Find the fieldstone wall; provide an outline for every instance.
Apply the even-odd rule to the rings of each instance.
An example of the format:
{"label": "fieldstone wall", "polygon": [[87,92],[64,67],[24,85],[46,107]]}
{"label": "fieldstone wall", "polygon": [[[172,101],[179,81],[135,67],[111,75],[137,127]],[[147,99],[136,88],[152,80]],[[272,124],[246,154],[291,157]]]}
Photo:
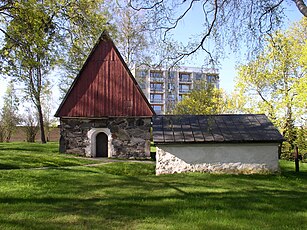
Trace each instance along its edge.
{"label": "fieldstone wall", "polygon": [[239,162],[229,163],[205,163],[191,164],[187,163],[181,159],[170,153],[158,147],[156,149],[156,175],[165,174],[170,174],[186,172],[200,172],[217,173],[240,174],[249,174],[260,173],[264,174],[268,173],[272,173],[272,169],[268,168],[266,164],[248,164]]}
{"label": "fieldstone wall", "polygon": [[93,153],[89,155],[90,151],[89,150],[91,141],[88,136],[89,131],[92,129],[106,128],[110,130],[112,139],[111,138],[112,151],[110,157],[114,158],[137,159],[145,159],[150,158],[150,132],[151,118],[131,117],[133,118],[122,117],[118,118],[85,119],[71,118],[61,118],[60,132],[61,136],[60,141],[60,148],[61,152],[72,153],[83,156],[94,157]]}

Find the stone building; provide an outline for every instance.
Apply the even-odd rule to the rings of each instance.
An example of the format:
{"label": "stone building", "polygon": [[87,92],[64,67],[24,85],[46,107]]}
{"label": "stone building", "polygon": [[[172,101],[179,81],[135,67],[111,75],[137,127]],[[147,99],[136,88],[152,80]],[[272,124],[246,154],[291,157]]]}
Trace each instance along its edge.
{"label": "stone building", "polygon": [[150,158],[150,134],[151,118],[154,114],[154,111],[134,78],[113,42],[105,31],[100,37],[79,73],[59,107],[55,115],[56,117],[60,117],[60,152],[73,153],[88,157],[133,158]]}
{"label": "stone building", "polygon": [[175,115],[153,116],[153,140],[157,147],[156,160],[156,174],[163,174],[193,171],[219,173],[242,173],[246,174],[255,173],[266,173],[279,171],[278,156],[279,147],[284,139],[277,129],[273,125],[264,114],[243,114],[233,115]]}

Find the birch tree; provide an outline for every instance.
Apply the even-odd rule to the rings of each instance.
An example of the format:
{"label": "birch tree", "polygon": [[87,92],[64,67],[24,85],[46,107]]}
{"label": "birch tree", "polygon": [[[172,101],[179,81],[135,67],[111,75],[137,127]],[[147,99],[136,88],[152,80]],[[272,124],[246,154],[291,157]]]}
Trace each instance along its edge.
{"label": "birch tree", "polygon": [[306,90],[307,86],[307,65],[305,53],[307,45],[307,18],[303,18],[301,21],[285,32],[276,32],[272,37],[264,52],[252,61],[247,64],[240,67],[237,82],[237,88],[241,89],[241,92],[253,102],[251,104],[255,109],[268,115],[271,120],[279,127],[290,145],[292,150],[294,146],[296,137],[296,132],[294,126],[303,125],[306,120],[307,108],[307,94]]}

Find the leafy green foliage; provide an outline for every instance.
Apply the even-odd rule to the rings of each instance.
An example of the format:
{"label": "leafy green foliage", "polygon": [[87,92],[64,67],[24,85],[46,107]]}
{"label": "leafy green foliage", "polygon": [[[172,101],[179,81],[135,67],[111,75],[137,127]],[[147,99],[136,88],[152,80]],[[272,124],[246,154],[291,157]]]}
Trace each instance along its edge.
{"label": "leafy green foliage", "polygon": [[289,146],[288,150],[287,155],[291,155],[293,148],[296,143],[296,132],[295,125],[300,125],[304,130],[306,127],[307,101],[306,80],[307,78],[305,54],[307,34],[306,26],[307,19],[303,18],[300,23],[296,24],[286,32],[278,32],[272,36],[265,50],[254,60],[239,68],[239,75],[236,88],[250,101],[249,105],[254,111],[267,114],[274,124],[279,127],[288,142]]}
{"label": "leafy green foliage", "polygon": [[39,119],[39,124],[42,144],[46,142],[44,126],[44,118],[49,118],[44,114],[47,110],[43,108],[50,100],[50,88],[51,84],[49,75],[56,65],[61,67],[65,70],[64,79],[60,85],[67,90],[67,86],[65,87],[65,82],[69,84],[72,82],[71,76],[76,77],[76,69],[80,69],[85,59],[97,38],[104,29],[109,27],[106,22],[107,8],[102,7],[105,1],[93,1],[87,0],[75,1],[65,1],[67,0],[53,1],[49,0],[43,1],[38,1],[31,0],[27,1],[9,1],[0,8],[1,24],[2,28],[0,30],[4,35],[4,45],[0,51],[1,59],[0,63],[4,74],[13,78],[24,86],[25,96],[35,106]]}
{"label": "leafy green foliage", "polygon": [[6,92],[3,99],[4,99],[4,105],[1,112],[0,117],[0,141],[1,143],[4,139],[6,142],[9,142],[11,138],[12,133],[15,131],[16,127],[21,120],[20,115],[18,115],[18,110],[19,100],[16,94],[15,87],[14,89],[14,85],[11,81],[8,85]]}
{"label": "leafy green foliage", "polygon": [[5,70],[5,74],[11,77],[16,81],[20,82],[24,87],[25,97],[33,103],[39,116],[39,123],[41,130],[41,139],[42,143],[46,142],[45,138],[42,105],[42,96],[48,92],[50,86],[50,82],[47,76],[50,71],[54,66],[56,59],[56,47],[57,35],[55,32],[55,25],[53,21],[54,13],[47,3],[50,1],[43,2],[31,0],[27,1],[15,2],[9,13],[12,19],[3,24],[6,26],[5,43],[1,51],[1,55],[3,62],[2,66]]}
{"label": "leafy green foliage", "polygon": [[210,84],[208,84],[204,81],[202,81],[193,89],[189,95],[185,96],[182,101],[177,104],[173,111],[174,114],[193,114],[197,115],[206,114],[218,114],[223,112],[224,108],[224,104],[222,95],[223,91],[219,89]]}

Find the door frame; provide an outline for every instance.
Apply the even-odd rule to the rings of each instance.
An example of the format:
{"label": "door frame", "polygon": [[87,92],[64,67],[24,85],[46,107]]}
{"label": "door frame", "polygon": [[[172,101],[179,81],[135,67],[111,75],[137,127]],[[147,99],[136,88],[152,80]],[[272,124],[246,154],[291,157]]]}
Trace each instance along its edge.
{"label": "door frame", "polygon": [[87,156],[92,157],[96,157],[96,138],[98,134],[102,132],[106,134],[108,138],[108,158],[112,157],[113,154],[112,135],[109,128],[92,128],[92,129],[88,131],[87,135],[89,140],[89,144],[87,148],[85,149],[86,155]]}

